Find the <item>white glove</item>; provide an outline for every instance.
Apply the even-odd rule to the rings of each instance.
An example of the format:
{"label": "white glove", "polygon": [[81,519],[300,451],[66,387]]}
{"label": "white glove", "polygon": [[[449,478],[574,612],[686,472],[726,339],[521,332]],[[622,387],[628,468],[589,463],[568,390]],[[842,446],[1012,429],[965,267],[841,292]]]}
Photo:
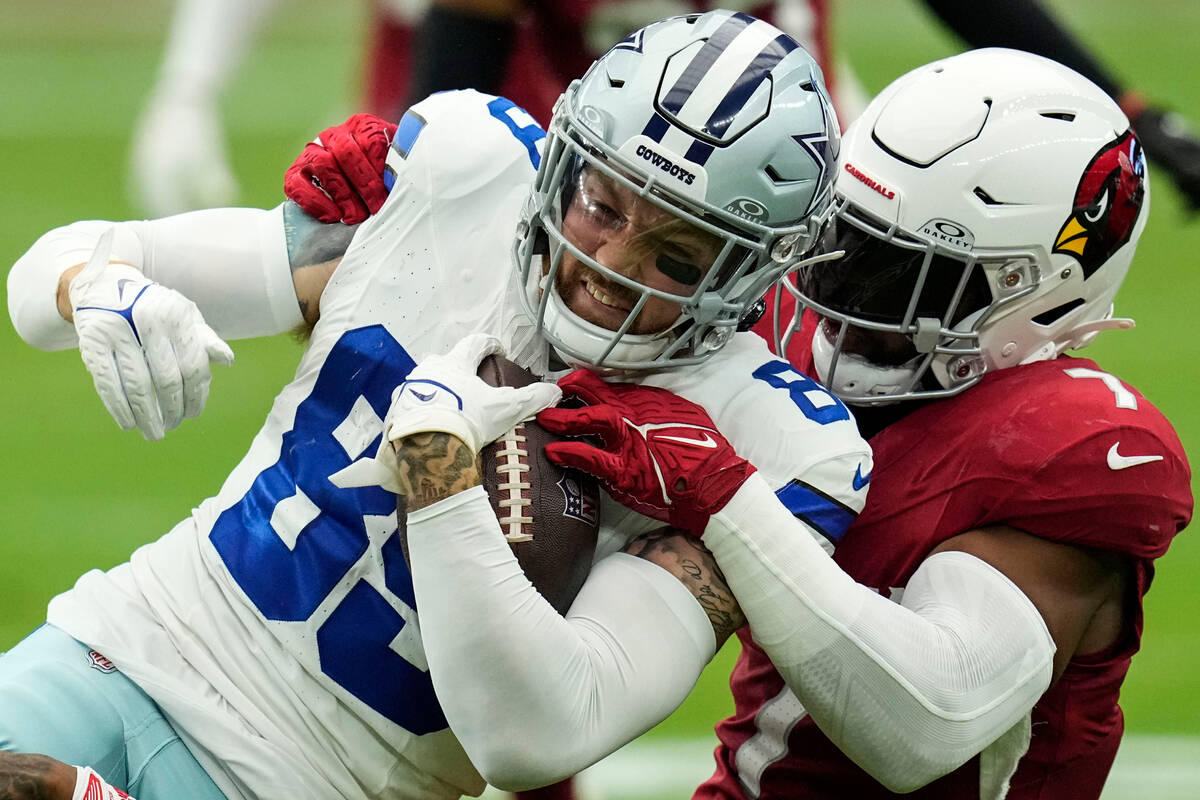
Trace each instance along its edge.
{"label": "white glove", "polygon": [[426,432],[450,433],[464,442],[474,454],[522,422],[561,400],[562,391],[554,383],[536,382],[523,387],[493,387],[477,376],[479,364],[487,355],[504,352],[500,341],[491,335],[473,334],[464,338],[447,354],[428,357],[413,369],[402,384],[393,391],[391,405],[384,419],[383,440],[374,459],[362,459],[329,478],[338,487],[377,485],[394,493],[400,487],[395,478],[396,458],[394,443],[410,435]]}
{"label": "white glove", "polygon": [[483,334],[473,334],[464,338],[447,354],[428,357],[411,371],[404,382],[393,393],[391,406],[384,420],[384,438],[393,443],[412,434],[432,431],[450,433],[466,443],[473,454],[502,436],[516,425],[561,400],[562,392],[554,383],[536,382],[523,387],[493,387],[477,376],[477,371],[483,358],[492,354],[504,355],[502,345],[496,337]]}
{"label": "white glove", "polygon": [[195,209],[233,206],[238,193],[238,186],[230,165],[218,114],[212,105],[181,100],[154,99],[146,109],[134,134],[131,158],[132,178],[136,199],[151,217],[163,217]]}
{"label": "white glove", "polygon": [[209,360],[229,366],[235,358],[229,347],[204,321],[196,305],[179,293],[151,281],[133,266],[108,263],[114,232],[111,228],[102,235],[86,267],[70,282],[69,293],[81,355],[104,405],[123,430],[138,428],[148,440],[159,440],[185,417],[199,416],[207,399],[211,377]]}

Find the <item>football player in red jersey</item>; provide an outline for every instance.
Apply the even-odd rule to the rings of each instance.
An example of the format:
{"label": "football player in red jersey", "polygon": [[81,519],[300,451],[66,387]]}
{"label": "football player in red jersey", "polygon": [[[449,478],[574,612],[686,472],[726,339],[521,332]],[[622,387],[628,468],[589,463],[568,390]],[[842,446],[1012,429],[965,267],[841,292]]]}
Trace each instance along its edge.
{"label": "football player in red jersey", "polygon": [[[892,83],[846,133],[839,162],[837,225],[829,244],[846,255],[801,271],[795,289],[807,311],[790,335],[789,357],[853,405],[874,449],[871,500],[829,562],[790,521],[737,494],[704,535],[750,623],[732,682],[737,712],[719,726],[718,772],[697,791],[697,798],[880,797],[914,789],[921,798],[1096,798],[1104,784],[1124,728],[1117,694],[1140,640],[1143,598],[1158,558],[1192,515],[1188,463],[1172,427],[1144,396],[1088,360],[1065,356],[1104,330],[1132,327],[1131,321],[1112,318],[1113,303],[1147,218],[1148,194],[1144,157],[1124,114],[1098,87],[1058,64],[1016,51],[984,50],[929,64]],[[624,463],[607,478],[634,472]]]}
{"label": "football player in red jersey", "polygon": [[[845,616],[841,643],[780,645],[787,626],[760,627],[761,614],[741,600],[755,635],[741,631],[743,650],[731,681],[737,711],[718,726],[717,773],[696,792],[696,798],[885,797],[890,787],[923,798],[1097,798],[1110,768],[1124,729],[1118,694],[1142,631],[1142,601],[1158,558],[1192,515],[1188,463],[1170,423],[1138,392],[1091,361],[1064,355],[1106,329],[1133,327],[1131,321],[1112,318],[1113,302],[1148,214],[1148,188],[1142,151],[1118,108],[1080,76],[1047,61],[1009,51],[982,50],[929,65],[900,78],[879,96],[842,140],[835,246],[845,257],[801,271],[794,291],[806,312],[788,349],[789,357],[851,403],[874,452],[870,500],[833,557],[854,581],[927,617],[964,614],[972,637],[955,642],[879,642],[855,635],[871,606]],[[970,715],[1010,691],[1027,665],[995,631],[975,578],[960,564],[930,585],[924,572],[945,558],[995,567],[1040,613],[1021,625],[1030,632],[1043,621],[1054,646],[1053,669],[1040,679],[1045,691],[1008,732],[975,730]],[[747,578],[710,543],[734,590]],[[832,660],[858,637],[874,656]],[[909,659],[927,687],[900,691]]]}

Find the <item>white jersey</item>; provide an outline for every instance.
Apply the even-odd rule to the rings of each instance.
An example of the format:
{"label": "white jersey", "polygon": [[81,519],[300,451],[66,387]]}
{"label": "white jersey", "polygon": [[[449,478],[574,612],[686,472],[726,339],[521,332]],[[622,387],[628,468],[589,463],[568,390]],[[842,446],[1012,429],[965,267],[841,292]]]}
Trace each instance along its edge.
{"label": "white jersey", "polygon": [[[337,489],[328,477],[376,451],[392,392],[419,358],[448,350],[466,334],[483,331],[499,336],[513,359],[545,375],[549,353],[520,308],[510,262],[513,231],[538,160],[543,133],[527,115],[506,100],[472,92],[437,94],[413,108],[401,122],[387,163],[391,194],[379,213],[362,225],[321,297],[321,318],[292,382],[279,393],[264,425],[220,490],[163,538],[137,550],[129,562],[106,573],[93,571],[50,604],[49,621],[103,653],[158,702],[194,753],[229,798],[436,798],[479,794],[485,785],[450,730],[435,696],[422,649],[412,584],[396,533],[395,496],[377,487]],[[704,404],[741,454],[753,461],[792,510],[836,539],[861,507],[865,494],[856,483],[870,471],[870,454],[842,404],[768,352],[758,338],[744,333],[703,366],[655,374],[647,380]],[[604,552],[659,524],[608,501],[602,506]]]}

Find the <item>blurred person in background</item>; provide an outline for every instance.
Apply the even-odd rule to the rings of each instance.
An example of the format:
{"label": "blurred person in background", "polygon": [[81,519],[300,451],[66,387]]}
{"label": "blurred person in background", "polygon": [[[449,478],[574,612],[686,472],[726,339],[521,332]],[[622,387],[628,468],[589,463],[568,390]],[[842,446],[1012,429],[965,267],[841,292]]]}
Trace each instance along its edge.
{"label": "blurred person in background", "polygon": [[[830,26],[833,0],[778,0],[774,2],[705,2],[701,0],[431,0],[412,38],[416,49],[406,101],[412,102],[434,91],[455,88],[479,88],[507,96],[545,125],[551,107],[571,75],[581,74],[587,63],[626,33],[651,19],[719,7],[737,7],[771,21],[800,41],[820,63],[843,128],[855,119],[866,98],[853,73],[833,49]],[[922,0],[944,26],[971,48],[1006,47],[1038,54],[1068,66],[1093,81],[1118,102],[1141,139],[1150,158],[1174,181],[1191,208],[1200,207],[1200,144],[1182,116],[1159,106],[1123,82],[1060,22],[1040,0]],[[395,106],[390,116],[395,119],[404,108]]]}
{"label": "blurred person in background", "polygon": [[[848,63],[832,47],[831,24],[832,0],[776,0],[772,2],[707,2],[703,0],[371,0],[362,109],[395,122],[408,106],[435,91],[469,87],[510,98],[545,126],[553,104],[571,77],[582,74],[589,64],[623,35],[657,18],[716,7],[731,7],[773,22],[813,54],[821,67],[843,127],[854,119],[866,98]],[[134,133],[131,156],[131,181],[139,206],[154,217],[196,208],[232,205],[237,201],[237,181],[230,164],[220,115],[220,100],[267,20],[278,11],[279,0],[178,0],[158,76]],[[1127,85],[1056,20],[1040,0],[922,0],[950,31],[971,47],[1003,46],[1050,57],[1080,72],[1116,98],[1142,140],[1150,159],[1175,183],[1190,208],[1200,207],[1200,144],[1183,117]]]}
{"label": "blurred person in background", "polygon": [[[572,77],[579,75],[612,44],[635,29],[673,14],[731,6],[778,25],[801,43],[820,62],[836,106],[861,107],[862,97],[852,89],[844,102],[833,79],[825,0],[717,3],[694,0],[534,0],[370,0],[361,110],[395,122],[410,105],[439,90],[470,87],[509,98],[546,126],[553,104]],[[273,14],[286,12],[287,4],[278,0],[178,0],[165,46],[162,66],[134,132],[131,154],[131,184],[138,206],[155,217],[197,208],[234,205],[238,186],[225,145],[220,102],[242,62]]]}

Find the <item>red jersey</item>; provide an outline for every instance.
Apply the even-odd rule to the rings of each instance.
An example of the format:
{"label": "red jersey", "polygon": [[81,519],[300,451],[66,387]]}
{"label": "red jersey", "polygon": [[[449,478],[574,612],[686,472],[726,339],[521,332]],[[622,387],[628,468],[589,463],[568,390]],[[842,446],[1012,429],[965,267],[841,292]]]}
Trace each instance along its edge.
{"label": "red jersey", "polygon": [[[856,581],[894,598],[932,548],[947,539],[974,528],[1005,524],[1047,539],[1122,553],[1132,566],[1137,603],[1128,633],[1107,651],[1074,657],[1061,677],[1032,710],[1032,741],[1012,781],[1008,798],[1062,798],[1080,800],[1099,796],[1124,729],[1117,694],[1141,638],[1141,600],[1153,576],[1153,560],[1164,553],[1172,537],[1188,523],[1191,514],[1190,471],[1179,440],[1170,424],[1144,397],[1085,359],[1063,357],[995,372],[959,396],[923,405],[883,428],[870,439],[875,458],[868,504],[839,545],[834,558]],[[745,628],[739,634],[744,647],[731,679],[736,713],[718,725],[717,771],[696,793],[694,798],[873,798],[894,796],[848,759],[817,728]],[[978,797],[978,756],[959,769],[906,797],[955,799]]]}

